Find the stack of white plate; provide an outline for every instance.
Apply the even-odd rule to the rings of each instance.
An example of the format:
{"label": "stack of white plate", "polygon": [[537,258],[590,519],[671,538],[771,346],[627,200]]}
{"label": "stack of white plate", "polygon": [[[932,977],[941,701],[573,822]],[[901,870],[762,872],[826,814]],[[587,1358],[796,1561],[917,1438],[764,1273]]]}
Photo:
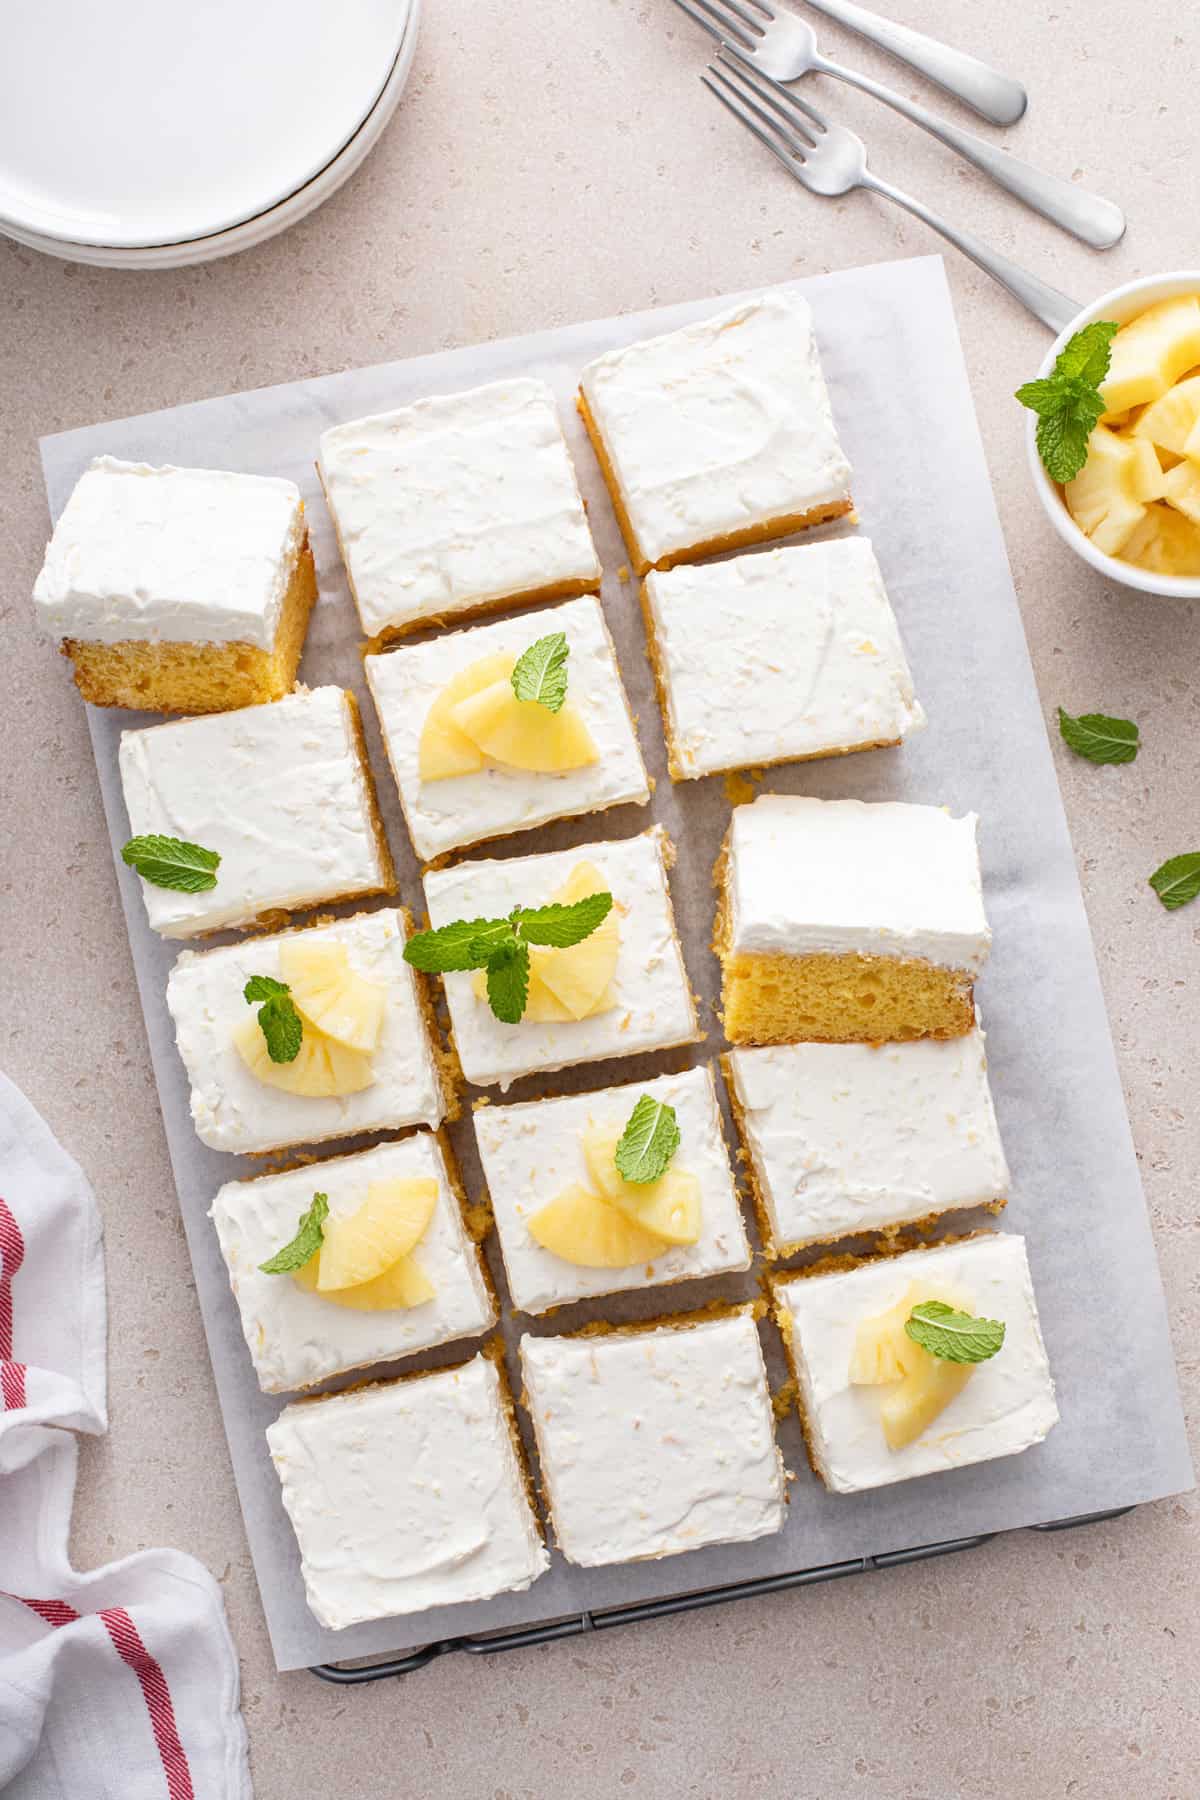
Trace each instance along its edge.
{"label": "stack of white plate", "polygon": [[373,146],[398,103],[415,54],[420,0],[80,0],[33,0],[0,12],[4,40],[0,58],[0,234],[64,259],[113,267],[171,268],[224,256],[272,237],[313,209],[345,181]]}

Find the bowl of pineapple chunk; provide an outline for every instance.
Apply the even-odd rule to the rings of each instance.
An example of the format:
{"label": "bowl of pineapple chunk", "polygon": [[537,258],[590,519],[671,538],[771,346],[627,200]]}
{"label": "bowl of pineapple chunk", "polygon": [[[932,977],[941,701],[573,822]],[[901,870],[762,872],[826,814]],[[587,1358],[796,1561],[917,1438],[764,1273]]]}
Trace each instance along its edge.
{"label": "bowl of pineapple chunk", "polygon": [[1047,468],[1038,439],[1039,417],[1027,415],[1027,448],[1034,482],[1050,520],[1061,537],[1099,573],[1146,594],[1200,599],[1200,271],[1185,271],[1133,281],[1107,294],[1080,313],[1055,341],[1039,373],[1039,381],[1054,376],[1060,354],[1084,328],[1098,321],[1113,321],[1119,328],[1111,339],[1108,370],[1098,388],[1106,410],[1088,434],[1086,460],[1073,478],[1057,482]]}

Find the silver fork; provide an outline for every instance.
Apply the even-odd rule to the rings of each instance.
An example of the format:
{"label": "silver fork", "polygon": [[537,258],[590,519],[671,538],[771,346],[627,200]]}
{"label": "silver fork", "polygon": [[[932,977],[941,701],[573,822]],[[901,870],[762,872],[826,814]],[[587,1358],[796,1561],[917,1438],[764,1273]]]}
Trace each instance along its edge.
{"label": "silver fork", "polygon": [[1096,249],[1107,249],[1117,243],[1125,232],[1124,214],[1114,203],[1040,170],[947,121],[883,84],[820,55],[812,27],[771,0],[674,0],[678,6],[736,57],[779,84],[795,80],[810,72],[825,74],[853,85],[896,110],[989,176],[992,180],[1046,218]]}
{"label": "silver fork", "polygon": [[865,145],[851,130],[830,123],[806,101],[747,69],[719,67],[715,62],[700,80],[782,163],[803,187],[821,196],[836,197],[861,188],[891,199],[938,232],[994,278],[1056,335],[1080,312],[1079,304],[991,249],[976,236],[956,228],[914,198],[868,171]]}

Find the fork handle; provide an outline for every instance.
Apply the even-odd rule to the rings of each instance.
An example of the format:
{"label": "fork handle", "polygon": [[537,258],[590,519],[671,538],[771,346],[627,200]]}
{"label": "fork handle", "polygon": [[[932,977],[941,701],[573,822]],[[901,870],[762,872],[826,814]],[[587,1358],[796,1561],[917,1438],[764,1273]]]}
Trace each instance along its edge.
{"label": "fork handle", "polygon": [[982,117],[998,125],[1009,125],[1022,118],[1029,100],[1024,86],[978,59],[904,25],[879,16],[848,0],[808,0],[808,4],[885,50],[964,103]]}
{"label": "fork handle", "polygon": [[860,186],[895,202],[940,234],[1003,286],[1057,337],[1081,311],[1080,304],[1031,274],[1007,257],[993,250],[979,238],[954,226],[910,195],[864,169]]}
{"label": "fork handle", "polygon": [[1097,250],[1111,248],[1125,233],[1125,220],[1121,209],[1112,202],[1053,175],[1044,172],[943,119],[872,78],[821,57],[813,60],[813,68],[849,83],[891,107],[988,175],[992,180],[1046,218]]}

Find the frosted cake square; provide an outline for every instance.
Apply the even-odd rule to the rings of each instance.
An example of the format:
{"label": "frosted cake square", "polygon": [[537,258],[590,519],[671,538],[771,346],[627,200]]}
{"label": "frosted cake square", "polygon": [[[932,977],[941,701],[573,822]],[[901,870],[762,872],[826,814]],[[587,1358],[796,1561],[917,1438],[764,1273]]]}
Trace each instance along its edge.
{"label": "frosted cake square", "polygon": [[671,776],[679,781],[746,766],[777,764],[899,744],[925,722],[874,551],[867,539],[852,538],[742,555],[726,561],[650,572],[643,583],[643,603],[650,653],[663,714]]}
{"label": "frosted cake square", "polygon": [[[462,1196],[444,1145],[432,1134],[422,1131],[362,1152],[223,1185],[210,1209],[256,1374],[264,1393],[306,1388],[330,1376],[405,1357],[453,1340],[482,1334],[495,1323],[495,1310],[477,1249],[464,1224]],[[320,1247],[302,1265],[269,1273],[262,1268],[289,1245],[319,1192],[328,1203]],[[319,1287],[325,1248],[332,1244],[338,1287]]]}
{"label": "frosted cake square", "polygon": [[387,640],[424,622],[598,590],[601,571],[551,389],[539,380],[518,377],[450,396],[433,396],[392,412],[337,425],[321,436],[319,470],[364,631],[371,640]]}
{"label": "frosted cake square", "polygon": [[[507,1106],[482,1106],[472,1115],[482,1168],[489,1192],[513,1307],[533,1315],[587,1297],[748,1269],[751,1256],[725,1144],[712,1071],[702,1066],[640,1083]],[[640,1184],[622,1180],[615,1166],[614,1149],[642,1095],[673,1110],[680,1143],[663,1175]]]}
{"label": "frosted cake square", "polygon": [[775,289],[696,324],[604,354],[584,368],[578,405],[600,463],[637,574],[781,536],[851,512],[850,467],[837,437],[808,302],[791,289]]}
{"label": "frosted cake square", "polygon": [[533,952],[527,1004],[519,1023],[502,1023],[489,1006],[483,972],[454,972],[443,975],[454,1041],[465,1079],[477,1085],[507,1087],[521,1076],[693,1042],[701,1035],[674,922],[667,873],[674,852],[664,831],[658,826],[631,838],[505,860],[470,861],[427,873],[424,884],[430,924],[433,929],[469,919],[506,919],[515,907],[538,908],[555,901],[571,904],[593,892],[611,892],[614,904],[603,926],[577,947]]}
{"label": "frosted cake square", "polygon": [[664,1320],[655,1328],[614,1330],[569,1337],[522,1337],[520,1344],[525,1403],[533,1421],[545,1497],[558,1546],[569,1561],[586,1566],[661,1558],[710,1545],[750,1541],[780,1530],[785,1518],[784,1480],[760,1339],[751,1307],[718,1318]]}
{"label": "frosted cake square", "polygon": [[988,1082],[984,1035],[978,1025],[962,1037],[881,1045],[812,1043],[734,1049],[723,1059],[734,1115],[745,1151],[765,1246],[770,1256],[786,1256],[808,1245],[866,1232],[888,1232],[962,1208],[1003,1205],[1009,1193],[1009,1178]]}
{"label": "frosted cake square", "polygon": [[[428,861],[481,841],[621,804],[647,804],[651,792],[600,601],[589,596],[559,606],[367,656],[365,668],[412,842],[419,859]],[[518,699],[512,680],[518,659],[558,633],[565,639],[566,694],[555,710],[535,699]]]}
{"label": "frosted cake square", "polygon": [[[253,938],[203,952],[181,951],[168,978],[166,998],[190,1086],[191,1115],[199,1138],[214,1150],[254,1154],[366,1132],[439,1124],[448,1112],[447,1091],[417,978],[403,957],[408,922],[397,909],[386,909],[281,935]],[[291,1061],[275,1061],[258,1017],[263,1001],[244,998],[248,982],[264,978],[287,985],[302,1025],[299,1051]]]}
{"label": "frosted cake square", "polygon": [[984,912],[974,813],[957,819],[939,807],[770,794],[735,809],[716,873],[719,895],[714,945],[722,965],[725,1036],[734,1044],[808,1041],[873,1042],[962,1035],[974,1025],[973,982],[987,958],[991,937]]}
{"label": "frosted cake square", "polygon": [[376,806],[354,695],[333,686],[300,691],[272,704],[121,733],[119,767],[131,837],[162,836],[193,844],[219,855],[215,884],[205,891],[188,892],[141,881],[149,924],[165,938],[185,938],[313,907],[394,890],[394,871]]}
{"label": "frosted cake square", "polygon": [[297,1537],[308,1604],[317,1621],[331,1629],[527,1589],[550,1562],[530,1503],[520,1448],[502,1376],[487,1354],[458,1367],[412,1376],[330,1397],[301,1400],[287,1406],[265,1435],[281,1483],[282,1499]]}
{"label": "frosted cake square", "polygon": [[317,589],[301,494],[292,481],[225,471],[158,467],[99,456],[80,477],[54,529],[32,596],[39,624],[73,662],[76,682],[85,699],[96,705],[172,713],[200,713],[232,709],[281,698],[293,686]]}
{"label": "frosted cake square", "polygon": [[[800,1412],[812,1467],[830,1491],[852,1493],[1024,1451],[1043,1441],[1059,1417],[1055,1393],[1041,1332],[1023,1237],[988,1233],[831,1273],[801,1274],[775,1279],[775,1310],[798,1386]],[[1004,1327],[1001,1347],[979,1362],[944,1361],[910,1338],[904,1326],[915,1308],[932,1301]]]}

